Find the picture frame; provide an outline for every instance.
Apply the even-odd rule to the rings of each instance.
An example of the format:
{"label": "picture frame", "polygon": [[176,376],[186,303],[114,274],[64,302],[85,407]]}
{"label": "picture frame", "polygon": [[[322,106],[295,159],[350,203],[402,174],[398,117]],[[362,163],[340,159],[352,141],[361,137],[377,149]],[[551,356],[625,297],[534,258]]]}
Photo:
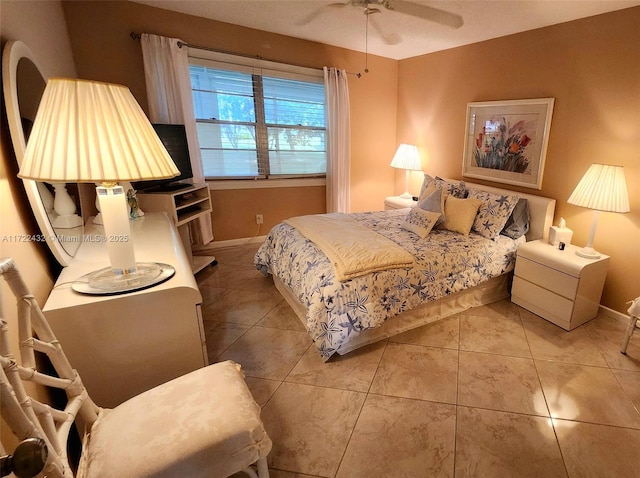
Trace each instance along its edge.
{"label": "picture frame", "polygon": [[467,103],[466,125],[463,161],[463,176],[523,187],[541,189],[554,102],[554,98],[531,99]]}

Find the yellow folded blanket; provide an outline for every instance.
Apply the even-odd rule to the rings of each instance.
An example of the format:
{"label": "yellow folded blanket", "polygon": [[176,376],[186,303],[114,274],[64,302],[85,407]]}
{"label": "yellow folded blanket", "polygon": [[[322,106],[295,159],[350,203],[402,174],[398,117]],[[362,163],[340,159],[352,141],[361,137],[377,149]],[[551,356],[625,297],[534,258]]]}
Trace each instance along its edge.
{"label": "yellow folded blanket", "polygon": [[338,280],[345,281],[371,272],[412,266],[413,260],[412,255],[399,245],[361,224],[345,214],[337,213],[329,214],[301,216],[283,221],[294,227],[307,238],[313,242],[322,250],[332,263]]}

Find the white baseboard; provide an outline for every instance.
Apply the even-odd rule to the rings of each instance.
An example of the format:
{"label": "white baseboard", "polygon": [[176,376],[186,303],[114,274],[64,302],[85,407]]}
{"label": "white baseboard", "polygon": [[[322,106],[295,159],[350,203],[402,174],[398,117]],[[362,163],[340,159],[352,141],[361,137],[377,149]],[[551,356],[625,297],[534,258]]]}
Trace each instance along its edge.
{"label": "white baseboard", "polygon": [[218,241],[214,241],[203,246],[194,246],[193,250],[196,251],[209,250],[213,250],[225,248],[249,244],[258,244],[264,242],[266,235],[261,236],[257,236],[248,238],[243,238],[228,240]]}
{"label": "white baseboard", "polygon": [[629,323],[630,317],[627,315],[604,306],[600,304],[599,311],[602,315],[610,317],[622,322]]}

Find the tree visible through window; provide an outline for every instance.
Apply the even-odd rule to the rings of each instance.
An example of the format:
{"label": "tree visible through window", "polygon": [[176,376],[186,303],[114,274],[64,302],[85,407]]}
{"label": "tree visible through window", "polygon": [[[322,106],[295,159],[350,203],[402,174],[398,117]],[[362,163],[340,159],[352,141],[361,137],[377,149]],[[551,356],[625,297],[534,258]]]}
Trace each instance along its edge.
{"label": "tree visible through window", "polygon": [[326,171],[326,142],[324,86],[320,77],[317,81],[310,81],[257,74],[248,68],[229,70],[210,67],[199,64],[190,64],[190,70],[195,114],[205,176],[212,178],[232,178],[319,175],[324,175]]}

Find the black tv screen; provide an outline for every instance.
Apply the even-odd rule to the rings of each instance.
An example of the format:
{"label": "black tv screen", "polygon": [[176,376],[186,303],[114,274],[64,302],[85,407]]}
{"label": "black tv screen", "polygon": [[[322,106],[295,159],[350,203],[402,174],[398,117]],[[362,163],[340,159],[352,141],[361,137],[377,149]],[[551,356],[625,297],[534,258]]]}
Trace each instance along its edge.
{"label": "black tv screen", "polygon": [[190,157],[188,147],[186,132],[184,125],[170,124],[154,124],[152,125],[176,166],[180,173],[178,176],[162,180],[140,181],[131,183],[135,190],[148,190],[153,189],[170,191],[179,189],[188,186],[188,184],[181,184],[178,182],[193,178]]}

